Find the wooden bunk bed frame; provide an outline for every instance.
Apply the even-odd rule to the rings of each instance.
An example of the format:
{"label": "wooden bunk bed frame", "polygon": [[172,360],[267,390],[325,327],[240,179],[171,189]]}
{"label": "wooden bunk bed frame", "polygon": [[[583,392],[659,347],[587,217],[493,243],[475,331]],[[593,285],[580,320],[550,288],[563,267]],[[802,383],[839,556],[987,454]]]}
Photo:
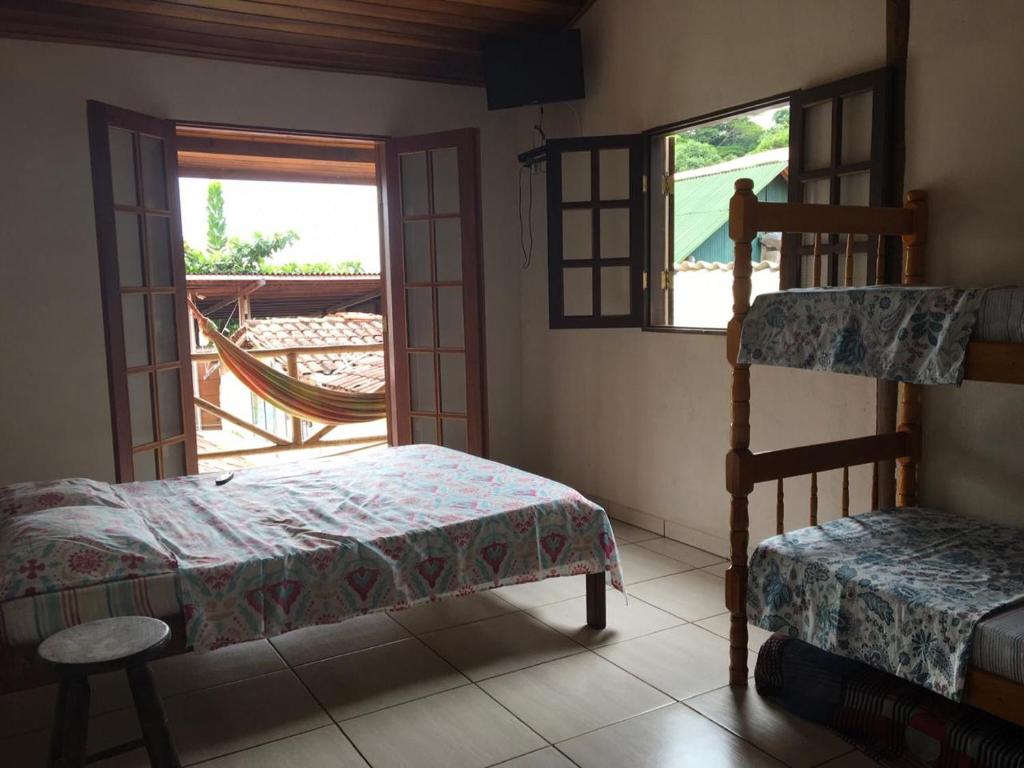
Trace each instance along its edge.
{"label": "wooden bunk bed frame", "polygon": [[[852,258],[856,234],[877,238],[875,275],[884,276],[885,238],[900,237],[903,244],[901,284],[923,285],[928,221],[927,197],[923,191],[907,192],[904,208],[890,208],[758,202],[749,179],[739,179],[730,203],[729,234],[734,243],[733,317],[727,329],[727,357],[732,367],[732,402],[731,447],[726,459],[726,486],[730,496],[730,564],[726,574],[726,601],[730,614],[730,685],[747,686],[748,637],[746,603],[749,532],[748,498],[757,483],[777,483],[777,533],[784,533],[784,478],[810,475],[809,525],[818,524],[817,474],[831,470],[842,470],[842,516],[849,516],[849,467],[873,464],[872,508],[878,508],[879,462],[896,461],[896,505],[913,507],[917,502],[917,470],[921,457],[921,384],[898,384],[897,431],[786,449],[761,452],[750,451],[750,365],[737,363],[742,326],[750,306],[752,241],[759,231],[814,234],[813,274],[816,287],[821,275],[821,233],[839,233],[847,237],[845,284],[852,284]],[[968,672],[963,702],[1024,726],[1024,685],[973,667]],[[1024,344],[971,341],[967,348],[966,379],[1024,385]]]}

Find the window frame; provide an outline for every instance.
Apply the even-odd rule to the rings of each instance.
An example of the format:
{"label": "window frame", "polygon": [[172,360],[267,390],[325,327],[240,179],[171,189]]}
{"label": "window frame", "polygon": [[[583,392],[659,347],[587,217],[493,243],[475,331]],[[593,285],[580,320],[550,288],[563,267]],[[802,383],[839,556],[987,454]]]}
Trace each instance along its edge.
{"label": "window frame", "polygon": [[[547,140],[545,145],[547,166],[547,214],[549,329],[624,328],[641,328],[643,321],[643,300],[644,254],[647,202],[643,134],[624,134]],[[606,259],[600,257],[599,215],[593,218],[592,246],[597,254],[590,259],[562,259],[562,210],[567,209],[587,209],[594,211],[605,208],[629,208],[629,257]],[[629,149],[629,196],[627,200],[601,201],[598,192],[600,182],[598,152],[603,149]],[[561,157],[565,152],[591,152],[591,197],[589,201],[564,203],[561,198],[562,180]],[[600,271],[602,267],[623,267],[630,268],[629,281],[630,313],[622,315],[600,315]],[[564,315],[563,272],[565,268],[592,268],[593,303],[591,315]]]}
{"label": "window frame", "polygon": [[[776,106],[788,105],[792,113],[794,99],[801,91],[792,90],[690,118],[654,127],[642,132],[643,144],[645,177],[650,174],[652,157],[651,146],[653,140],[711,123]],[[653,275],[662,273],[662,269],[654,269],[651,247],[653,239],[651,210],[656,198],[652,192],[646,201],[644,212],[644,229],[643,322],[641,327],[643,331],[661,333],[678,333],[696,335],[725,336],[727,329],[664,325],[651,324],[651,303],[653,296]],[[649,191],[660,187],[660,181],[650,180],[645,185]],[[792,149],[793,140],[791,132],[790,145]],[[785,269],[780,267],[780,275]]]}
{"label": "window frame", "polygon": [[[899,203],[888,198],[891,186],[892,160],[893,68],[884,67],[794,92],[791,104],[791,119],[788,203],[803,202],[801,186],[804,181],[827,179],[830,183],[829,205],[840,205],[841,185],[838,180],[845,174],[869,172],[870,176],[868,205],[876,207]],[[845,96],[871,90],[873,96],[871,126],[872,149],[868,160],[849,164],[841,162],[842,146],[842,103]],[[830,162],[827,167],[805,171],[803,165],[804,128],[803,109],[826,101],[832,101],[830,130],[831,146]],[[802,243],[801,234],[787,233],[783,235],[780,286],[782,290],[801,287],[802,258],[813,253],[813,245]],[[838,285],[838,257],[844,252],[845,244],[835,232],[819,243],[822,259],[828,259],[829,285]],[[886,240],[886,274],[881,282],[899,282],[899,260],[898,245],[891,237]],[[878,239],[873,236],[854,252],[876,253]],[[874,258],[868,258],[868,285],[877,283]]]}

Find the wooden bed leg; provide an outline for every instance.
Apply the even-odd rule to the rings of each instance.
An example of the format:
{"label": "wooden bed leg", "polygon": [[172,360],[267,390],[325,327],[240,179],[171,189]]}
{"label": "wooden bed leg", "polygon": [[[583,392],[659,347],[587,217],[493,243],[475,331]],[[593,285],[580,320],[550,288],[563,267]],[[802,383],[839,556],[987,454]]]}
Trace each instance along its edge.
{"label": "wooden bed leg", "polygon": [[588,628],[600,630],[606,628],[606,584],[604,572],[586,574],[586,602],[587,622]]}

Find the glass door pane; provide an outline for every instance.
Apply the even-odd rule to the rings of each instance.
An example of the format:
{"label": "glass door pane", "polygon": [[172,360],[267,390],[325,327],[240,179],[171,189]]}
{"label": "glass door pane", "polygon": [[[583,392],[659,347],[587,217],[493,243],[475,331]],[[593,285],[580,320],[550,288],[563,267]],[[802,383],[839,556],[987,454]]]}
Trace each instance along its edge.
{"label": "glass door pane", "polygon": [[90,137],[96,171],[94,191],[99,234],[102,296],[107,328],[117,328],[116,337],[107,339],[114,418],[114,443],[118,481],[157,479],[196,471],[196,460],[191,361],[189,355],[183,255],[181,251],[174,124],[90,101],[88,108]]}
{"label": "glass door pane", "polygon": [[[396,386],[392,395],[397,443],[430,443],[477,453],[483,453],[482,394],[482,330],[479,325],[480,309],[476,194],[466,195],[468,189],[476,190],[477,180],[471,173],[478,166],[470,153],[477,153],[475,131],[459,131],[448,134],[393,140],[387,150],[389,230],[392,260],[388,290],[396,361]],[[467,211],[467,199],[475,201]]]}

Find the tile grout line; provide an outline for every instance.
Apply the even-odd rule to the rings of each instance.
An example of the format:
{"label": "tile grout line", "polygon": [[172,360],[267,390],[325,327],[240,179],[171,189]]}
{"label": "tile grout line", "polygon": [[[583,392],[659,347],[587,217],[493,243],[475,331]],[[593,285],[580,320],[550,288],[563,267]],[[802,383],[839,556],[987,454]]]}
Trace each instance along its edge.
{"label": "tile grout line", "polygon": [[[683,701],[679,703],[717,727],[731,734],[741,741],[749,745],[755,749],[781,765],[793,768],[788,762],[780,758],[721,723],[719,723],[712,718]],[[726,685],[698,695],[702,695],[727,688],[732,686]]]}
{"label": "tile grout line", "polygon": [[277,648],[268,640],[268,642],[284,663],[293,676],[321,710],[325,715],[329,721],[329,725],[324,727],[334,727],[341,733],[342,737],[348,741],[354,750],[368,767],[374,768],[368,759],[354,742],[335,720],[301,677],[296,671],[288,662]]}

